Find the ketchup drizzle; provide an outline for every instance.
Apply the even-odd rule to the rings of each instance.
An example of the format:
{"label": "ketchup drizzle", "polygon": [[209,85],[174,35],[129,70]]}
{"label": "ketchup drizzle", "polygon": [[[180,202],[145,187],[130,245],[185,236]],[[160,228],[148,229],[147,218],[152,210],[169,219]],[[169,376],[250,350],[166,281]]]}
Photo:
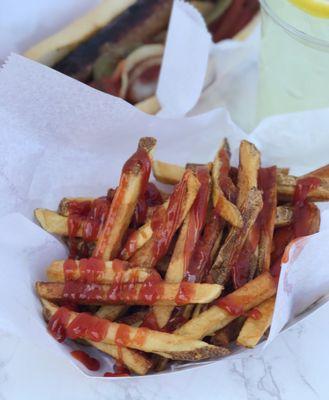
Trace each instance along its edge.
{"label": "ketchup drizzle", "polygon": [[187,233],[184,248],[184,269],[185,277],[189,277],[191,274],[189,268],[190,263],[196,244],[199,239],[201,232],[204,227],[206,219],[209,197],[210,190],[209,177],[209,172],[208,167],[198,167],[196,171],[196,175],[200,183],[200,187],[197,195],[189,214],[189,218],[188,222]]}
{"label": "ketchup drizzle", "polygon": [[208,224],[206,224],[203,234],[201,238],[197,243],[185,275],[185,280],[191,282],[201,282],[204,277],[208,275],[211,266],[210,261],[211,252],[216,241],[218,237],[218,233],[223,225],[223,220],[213,211]]}
{"label": "ketchup drizzle", "polygon": [[78,254],[77,244],[75,238],[79,230],[82,229],[82,239],[86,242],[94,242],[97,238],[99,232],[103,225],[108,214],[113,197],[113,191],[109,191],[108,196],[101,197],[91,201],[75,201],[73,200],[68,203],[68,232],[70,247],[70,258],[76,258]]}
{"label": "ketchup drizzle", "polygon": [[293,198],[293,221],[291,225],[286,227],[280,228],[274,233],[274,241],[275,249],[272,255],[272,259],[271,272],[274,277],[279,277],[281,268],[282,257],[286,247],[291,241],[300,237],[315,233],[312,227],[311,219],[314,217],[314,206],[308,202],[307,198],[310,192],[315,189],[320,185],[321,181],[319,178],[311,176],[310,177],[302,178],[297,180],[295,191]]}
{"label": "ketchup drizzle", "polygon": [[92,371],[98,371],[100,368],[100,363],[97,359],[90,356],[85,352],[80,350],[76,350],[71,352],[72,357],[76,359],[82,363],[86,368]]}
{"label": "ketchup drizzle", "polygon": [[175,187],[173,192],[170,197],[167,210],[164,210],[163,207],[158,207],[155,211],[152,217],[151,222],[153,233],[153,240],[152,257],[150,265],[154,267],[159,260],[166,254],[171,241],[174,234],[178,228],[181,217],[183,200],[187,189],[187,182],[190,171],[187,171],[180,182]]}
{"label": "ketchup drizzle", "polygon": [[117,213],[125,194],[128,182],[128,175],[135,172],[139,167],[141,172],[141,183],[140,194],[145,192],[151,169],[151,162],[147,152],[143,147],[139,147],[135,153],[127,160],[122,169],[119,186],[115,194],[105,222],[97,242],[97,245],[93,253],[93,256],[99,258],[103,258],[109,235],[115,223]]}

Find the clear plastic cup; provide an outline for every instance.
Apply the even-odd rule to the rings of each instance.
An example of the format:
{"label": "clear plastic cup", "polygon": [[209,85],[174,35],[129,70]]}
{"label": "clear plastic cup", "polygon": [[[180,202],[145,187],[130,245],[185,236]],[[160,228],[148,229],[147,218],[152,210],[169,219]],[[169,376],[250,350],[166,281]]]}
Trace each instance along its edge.
{"label": "clear plastic cup", "polygon": [[262,31],[260,65],[260,74],[258,104],[258,120],[270,115],[325,107],[329,107],[329,19],[314,16],[298,8],[288,0],[260,0],[262,8]]}

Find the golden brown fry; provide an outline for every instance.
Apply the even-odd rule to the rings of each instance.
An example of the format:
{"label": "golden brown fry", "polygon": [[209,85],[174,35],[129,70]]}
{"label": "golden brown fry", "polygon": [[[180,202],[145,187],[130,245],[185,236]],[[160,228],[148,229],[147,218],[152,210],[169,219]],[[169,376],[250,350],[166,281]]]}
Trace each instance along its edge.
{"label": "golden brown fry", "polygon": [[[184,193],[181,202],[181,209],[173,227],[174,231],[170,230],[170,235],[172,236],[182,223],[190,209],[197,195],[200,185],[198,180],[191,170],[187,170],[182,181],[181,181],[179,185],[183,184],[180,189],[184,189]],[[157,247],[158,242],[158,238],[153,235],[151,239],[129,259],[132,265],[147,268],[151,268],[155,266],[160,259],[154,255],[154,248]],[[161,218],[164,223],[167,220],[169,207],[164,213],[163,211]],[[169,246],[171,239],[168,235],[165,245]],[[175,189],[173,193],[168,200],[169,204],[175,193]],[[160,240],[165,240],[162,236]],[[157,223],[159,225],[159,217]]]}
{"label": "golden brown fry", "polygon": [[260,165],[260,154],[256,147],[251,143],[245,140],[242,140],[240,146],[239,162],[238,177],[238,191],[237,205],[239,209],[245,201],[251,188],[256,187],[257,189],[258,172]]}
{"label": "golden brown fry", "polygon": [[[139,352],[120,346],[120,350],[116,344],[109,344],[87,340],[89,344],[98,349],[121,361],[125,365],[132,371],[139,375],[145,375],[149,371],[152,366],[152,362]],[[44,315],[46,320],[49,320],[52,315],[57,311],[58,307],[52,303],[46,300],[41,299]]]}
{"label": "golden brown fry", "polygon": [[289,225],[292,223],[293,215],[293,208],[291,205],[287,204],[288,205],[283,205],[279,206],[276,208],[276,212],[275,227],[280,227]]}
{"label": "golden brown fry", "polygon": [[[127,238],[126,242],[121,250],[120,254],[120,258],[124,260],[128,260],[141,248],[152,238],[153,232],[151,221],[153,213],[148,220],[139,228],[135,231]],[[162,204],[156,207],[165,210],[168,208],[169,201],[167,200]]]}
{"label": "golden brown fry", "polygon": [[[169,283],[178,283],[182,281],[188,268],[193,255],[193,251],[197,243],[206,220],[206,216],[208,207],[210,191],[210,183],[209,166],[204,166],[196,169],[195,171],[201,185],[197,196],[192,207],[185,218],[177,240],[175,246],[174,251],[167,269],[165,277],[165,281]],[[173,310],[173,307],[167,307],[155,306],[153,310],[155,317],[160,328],[164,327],[167,323]]]}
{"label": "golden brown fry", "polygon": [[227,325],[242,314],[258,305],[272,296],[276,293],[276,282],[269,272],[264,272],[240,288],[219,300],[222,304],[226,301],[228,306],[230,305],[241,310],[241,314],[234,315],[230,313],[223,308],[215,305],[210,308],[189,321],[175,331],[176,334],[193,338],[198,338],[200,339],[217,331]]}
{"label": "golden brown fry", "polygon": [[[277,180],[278,200],[283,201],[291,202],[293,198],[295,191],[297,183],[298,178],[290,175],[284,175],[278,172],[277,176]],[[311,201],[329,201],[329,178],[319,178],[320,182],[319,186],[309,191],[307,195],[307,199]]]}
{"label": "golden brown fry", "polygon": [[[36,218],[43,229],[50,233],[56,234],[62,236],[69,236],[68,227],[68,216],[63,216],[53,211],[39,208],[34,211]],[[150,221],[147,221],[144,225],[139,228],[134,235],[134,242],[136,247],[135,251],[142,247],[151,237],[153,233],[151,226]],[[76,233],[76,237],[82,237],[82,230],[80,227]],[[166,207],[168,203],[166,201],[161,207]],[[121,257],[123,260],[127,259],[123,253]]]}
{"label": "golden brown fry", "polygon": [[135,209],[138,200],[141,194],[145,180],[148,180],[147,161],[143,159],[144,155],[140,157],[138,153],[142,150],[143,154],[147,153],[150,163],[151,154],[155,147],[157,141],[153,138],[142,138],[139,143],[137,152],[128,160],[123,168],[119,186],[116,191],[105,223],[100,232],[94,252],[94,256],[102,259],[106,261],[116,257],[120,249],[122,239],[129,225]]}
{"label": "golden brown fry", "polygon": [[81,197],[71,198],[65,197],[60,201],[58,209],[58,213],[62,216],[69,216],[69,209],[70,205],[72,202],[77,203],[91,202],[90,203],[94,200],[94,198],[88,197]]}
{"label": "golden brown fry", "polygon": [[123,305],[106,305],[108,306],[103,306],[99,308],[95,314],[97,316],[100,318],[109,320],[110,321],[114,321],[118,318],[120,317],[128,310],[129,306]]}
{"label": "golden brown fry", "polygon": [[[229,350],[211,345],[199,340],[195,340],[172,334],[155,331],[145,328],[138,328],[123,324],[119,324],[114,322],[110,322],[104,340],[97,343],[114,345],[114,344],[146,352],[150,352],[162,355],[168,358],[176,360],[186,360],[195,361],[229,354]],[[68,310],[69,316],[66,327],[77,317],[78,313]],[[58,310],[54,304],[53,307],[47,307],[48,319]],[[124,335],[120,334],[124,330]]]}
{"label": "golden brown fry", "polygon": [[221,217],[226,221],[235,227],[241,228],[243,223],[241,214],[237,207],[230,201],[226,198],[220,184],[220,180],[222,175],[228,175],[229,171],[229,165],[225,166],[225,161],[227,161],[222,159],[227,155],[229,157],[230,152],[227,140],[225,139],[222,146],[216,154],[213,164],[212,171],[212,196],[213,206],[218,212]]}
{"label": "golden brown fry", "polygon": [[262,337],[270,325],[272,320],[274,310],[275,302],[275,295],[257,306],[256,310],[260,313],[259,319],[248,317],[243,326],[237,339],[237,344],[246,347],[255,347]]}
{"label": "golden brown fry", "polygon": [[[132,281],[138,283],[143,282],[153,274],[157,275],[157,273],[149,270],[139,268],[129,269],[129,264],[118,260],[113,261],[108,261],[104,263],[104,271],[94,274],[97,283],[104,284],[109,284],[115,282],[127,283]],[[58,260],[60,261],[55,261],[47,268],[47,279],[51,282],[65,282],[64,266],[65,260]],[[85,261],[76,261],[70,260],[69,262],[74,264],[75,266],[70,273],[70,280],[78,280],[81,276],[81,264]]]}
{"label": "golden brown fry", "polygon": [[329,164],[326,165],[317,169],[306,174],[299,178],[304,178],[312,176],[312,177],[325,178],[329,178]]}
{"label": "golden brown fry", "polygon": [[258,218],[259,224],[260,234],[258,250],[258,265],[257,268],[259,273],[270,269],[273,233],[274,232],[277,204],[277,191],[276,178],[277,172],[276,167],[270,167],[268,168],[261,168],[259,171],[259,187],[263,194],[263,207]]}
{"label": "golden brown fry", "polygon": [[211,338],[210,342],[215,345],[218,346],[222,346],[227,347],[232,342],[236,340],[243,325],[246,319],[244,316],[242,316],[237,318],[223,328],[216,332]]}
{"label": "golden brown fry", "polygon": [[90,284],[82,284],[76,281],[76,286],[73,281],[70,284],[71,291],[65,292],[65,284],[56,282],[36,282],[36,290],[39,296],[50,301],[56,301],[66,300],[78,304],[87,304],[100,305],[104,304],[151,305],[181,305],[203,303],[208,303],[219,297],[222,290],[222,286],[214,284],[196,284],[184,282],[180,284],[155,283],[150,287],[149,282],[132,284],[133,283],[114,285],[96,285],[90,288]]}
{"label": "golden brown fry", "polygon": [[[68,230],[67,217],[62,216],[55,212],[47,209],[37,208],[34,212],[35,217],[43,229],[50,233],[66,236],[68,235]],[[79,229],[78,236],[82,236],[82,231],[83,230]]]}
{"label": "golden brown fry", "polygon": [[163,161],[155,160],[152,165],[152,167],[153,173],[157,181],[161,182],[161,183],[174,185],[178,183],[182,178],[184,174],[185,170],[185,168],[177,165],[164,162]]}
{"label": "golden brown fry", "polygon": [[263,204],[261,192],[255,188],[254,188],[249,191],[245,202],[241,206],[241,213],[244,224],[241,229],[232,227],[224,243],[219,252],[210,272],[214,282],[224,284],[228,281],[231,273],[232,267],[236,262],[251,229],[254,224]]}

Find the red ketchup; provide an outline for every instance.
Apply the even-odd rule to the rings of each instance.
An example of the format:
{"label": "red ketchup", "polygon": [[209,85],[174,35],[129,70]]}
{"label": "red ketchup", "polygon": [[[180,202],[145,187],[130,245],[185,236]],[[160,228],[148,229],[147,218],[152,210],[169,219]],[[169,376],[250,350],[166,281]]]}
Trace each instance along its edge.
{"label": "red ketchup", "polygon": [[[97,245],[92,255],[97,258],[103,258],[107,243],[108,238],[116,220],[118,210],[124,198],[126,192],[128,180],[128,175],[135,172],[139,166],[141,173],[141,185],[140,192],[144,193],[146,189],[151,169],[151,162],[146,150],[141,147],[139,147],[137,151],[127,160],[123,167],[120,180],[119,186],[114,196],[112,203],[102,230],[97,242]],[[108,256],[113,257],[113,254]]]}
{"label": "red ketchup", "polygon": [[219,299],[216,304],[217,304],[217,306],[223,309],[229,313],[230,314],[236,316],[240,316],[244,314],[244,307],[241,303],[233,301],[230,295],[228,295],[224,297]]}
{"label": "red ketchup", "polygon": [[126,377],[131,375],[129,373],[121,372],[123,373],[117,372],[105,372],[103,376],[106,377]]}
{"label": "red ketchup", "polygon": [[157,263],[166,253],[173,237],[180,224],[183,202],[187,187],[188,174],[185,173],[181,181],[176,186],[170,198],[167,210],[165,210],[161,207],[156,208],[151,220],[151,225],[153,232],[153,237],[152,241],[153,245],[152,252],[152,259],[150,263],[150,267],[154,267]]}
{"label": "red ketchup", "polygon": [[256,320],[258,320],[262,317],[262,313],[256,308],[255,308],[251,310],[246,313],[246,316]]}
{"label": "red ketchup", "polygon": [[187,233],[184,248],[184,263],[185,279],[189,279],[194,271],[190,271],[190,265],[194,250],[200,237],[202,229],[204,228],[205,223],[207,214],[208,204],[210,189],[209,175],[209,171],[208,167],[198,167],[196,171],[196,175],[200,183],[200,188],[197,195],[189,214],[189,217],[187,229]]}
{"label": "red ketchup", "polygon": [[88,369],[92,371],[98,371],[100,368],[100,363],[97,359],[90,356],[85,352],[80,350],[75,350],[77,351],[72,351],[71,354],[73,357],[74,358],[79,361]]}
{"label": "red ketchup", "polygon": [[101,197],[91,201],[70,201],[68,205],[68,232],[70,247],[70,258],[76,258],[78,253],[88,254],[88,249],[82,249],[82,251],[78,251],[76,239],[79,230],[82,229],[82,238],[84,242],[93,242],[98,238],[98,234],[106,219],[109,211],[113,196],[113,192],[109,190],[109,195],[105,197]]}
{"label": "red ketchup", "polygon": [[310,192],[315,189],[320,185],[321,181],[318,177],[309,177],[298,179],[297,182],[293,199],[293,221],[291,225],[276,230],[273,240],[275,245],[271,260],[272,263],[271,268],[271,272],[274,277],[279,277],[281,268],[282,257],[286,248],[292,240],[315,233],[312,227],[311,220],[314,214],[313,206],[309,203],[307,198]]}
{"label": "red ketchup", "polygon": [[197,243],[185,275],[185,280],[192,282],[201,282],[204,277],[208,275],[211,265],[210,261],[211,253],[219,232],[223,224],[223,220],[218,216],[216,212],[213,212],[209,222],[205,227],[204,232],[201,238]]}
{"label": "red ketchup", "polygon": [[[60,342],[64,341],[66,337],[72,339],[76,339],[80,338],[97,342],[104,340],[105,339],[110,322],[91,315],[86,313],[76,314],[78,315],[73,314],[70,310],[65,307],[60,307],[50,319],[48,325],[48,329],[54,338]],[[73,320],[69,323],[71,315],[75,315]]]}
{"label": "red ketchup", "polygon": [[175,298],[175,301],[177,305],[183,305],[188,304],[190,303],[193,296],[194,296],[195,292],[194,284],[189,282],[184,282],[184,281],[180,283],[179,288],[177,294]]}

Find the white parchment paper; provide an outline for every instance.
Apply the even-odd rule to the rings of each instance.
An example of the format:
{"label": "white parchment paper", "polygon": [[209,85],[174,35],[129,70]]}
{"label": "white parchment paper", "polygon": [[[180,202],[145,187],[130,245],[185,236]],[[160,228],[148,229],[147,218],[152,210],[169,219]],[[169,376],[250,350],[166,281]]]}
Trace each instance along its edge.
{"label": "white parchment paper", "polygon": [[[0,250],[3,256],[0,284],[0,318],[10,327],[31,340],[61,354],[71,361],[69,346],[57,344],[47,333],[33,289],[34,282],[44,278],[44,270],[53,259],[59,259],[65,257],[65,250],[60,242],[34,224],[32,212],[35,207],[56,208],[60,199],[65,196],[97,196],[106,193],[107,189],[116,185],[122,164],[134,150],[140,137],[150,135],[158,138],[157,158],[182,164],[188,161],[206,162],[212,159],[222,139],[228,136],[236,164],[239,141],[247,137],[243,130],[233,123],[227,111],[222,108],[215,108],[208,112],[193,117],[163,118],[144,114],[122,100],[97,91],[57,72],[17,55],[12,55],[0,73],[0,194],[1,198],[0,221]],[[327,109],[275,117],[263,121],[248,138],[256,144],[262,152],[263,165],[289,166],[294,174],[304,173],[328,162],[329,113]],[[288,263],[283,266],[270,338],[272,340],[287,323],[294,323],[300,314],[317,301],[327,301],[324,297],[329,291],[329,271],[327,265],[329,253],[329,214],[325,203],[322,207],[322,220],[320,233],[307,238],[297,258],[293,255],[296,250],[292,247]],[[230,71],[234,58],[236,67],[242,62],[238,57],[248,57],[241,49],[242,44],[227,43],[231,56],[220,63],[228,79],[232,79]],[[242,349],[230,357],[244,357],[261,350],[247,351]],[[109,361],[102,357],[105,370]],[[89,375],[95,375],[87,370],[80,369]],[[187,363],[179,368],[191,367]],[[185,102],[183,95],[179,102]]]}

